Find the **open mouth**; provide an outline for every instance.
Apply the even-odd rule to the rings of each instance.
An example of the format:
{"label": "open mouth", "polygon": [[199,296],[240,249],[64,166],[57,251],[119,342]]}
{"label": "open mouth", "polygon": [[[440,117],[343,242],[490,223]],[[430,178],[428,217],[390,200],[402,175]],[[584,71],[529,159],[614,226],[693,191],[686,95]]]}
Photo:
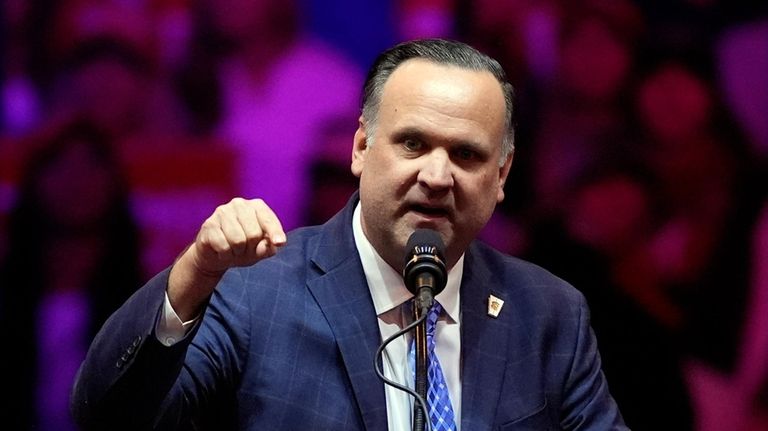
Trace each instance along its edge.
{"label": "open mouth", "polygon": [[449,215],[449,211],[444,208],[438,207],[432,207],[421,205],[416,204],[411,206],[411,211],[430,218],[441,217],[447,218]]}

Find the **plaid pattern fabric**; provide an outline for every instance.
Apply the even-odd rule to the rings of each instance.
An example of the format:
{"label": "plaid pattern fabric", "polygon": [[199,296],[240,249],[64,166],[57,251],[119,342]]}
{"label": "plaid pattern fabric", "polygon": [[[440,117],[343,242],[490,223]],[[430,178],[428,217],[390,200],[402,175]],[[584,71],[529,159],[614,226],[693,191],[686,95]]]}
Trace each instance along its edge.
{"label": "plaid pattern fabric", "polygon": [[[429,363],[427,371],[428,386],[427,387],[427,400],[429,418],[433,431],[456,431],[455,417],[451,402],[448,388],[439,362],[435,350],[435,341],[434,334],[437,320],[442,311],[442,307],[439,303],[435,302],[428,315],[426,321],[427,344]],[[409,361],[412,374],[415,374],[415,343],[412,342],[409,352]]]}

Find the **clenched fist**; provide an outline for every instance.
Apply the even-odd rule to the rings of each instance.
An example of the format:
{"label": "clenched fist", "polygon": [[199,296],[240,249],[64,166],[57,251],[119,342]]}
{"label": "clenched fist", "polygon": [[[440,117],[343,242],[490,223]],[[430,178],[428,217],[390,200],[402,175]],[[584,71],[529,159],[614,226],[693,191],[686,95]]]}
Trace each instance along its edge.
{"label": "clenched fist", "polygon": [[286,237],[279,220],[266,203],[260,199],[247,200],[240,198],[234,198],[229,202],[216,208],[213,214],[203,223],[194,243],[183,252],[172,269],[169,277],[168,294],[172,306],[182,320],[188,320],[197,314],[227,269],[239,266],[248,266],[274,254],[278,247],[285,244]]}

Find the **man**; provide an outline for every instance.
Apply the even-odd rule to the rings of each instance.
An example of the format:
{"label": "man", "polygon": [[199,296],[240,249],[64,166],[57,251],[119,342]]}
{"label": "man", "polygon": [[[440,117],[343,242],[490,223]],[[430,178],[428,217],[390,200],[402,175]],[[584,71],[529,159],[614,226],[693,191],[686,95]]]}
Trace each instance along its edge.
{"label": "man", "polygon": [[[410,430],[411,401],[408,396],[382,383],[374,371],[374,355],[381,341],[409,323],[409,294],[400,276],[407,239],[416,228],[432,228],[444,239],[448,275],[447,288],[435,298],[445,311],[438,319],[435,338],[455,422],[449,429],[476,430],[554,429],[593,430],[625,429],[602,373],[583,297],[571,287],[540,268],[499,253],[473,240],[504,196],[503,188],[512,160],[512,89],[498,63],[462,43],[425,39],[399,45],[382,54],[371,69],[365,87],[363,110],[353,144],[352,172],[360,178],[360,190],[340,213],[322,226],[299,229],[286,237],[275,214],[260,200],[236,199],[217,209],[203,225],[194,243],[181,254],[171,269],[155,277],[107,322],[89,352],[74,388],[73,411],[80,422],[93,428],[170,429],[210,425],[245,430]],[[408,341],[401,339],[386,349],[382,362],[386,377],[412,386],[408,362]]]}

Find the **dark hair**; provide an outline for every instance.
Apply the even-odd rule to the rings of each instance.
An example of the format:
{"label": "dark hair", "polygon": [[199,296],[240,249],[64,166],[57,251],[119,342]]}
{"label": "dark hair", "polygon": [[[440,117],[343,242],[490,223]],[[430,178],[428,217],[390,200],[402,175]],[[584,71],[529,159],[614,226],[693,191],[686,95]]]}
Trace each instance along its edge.
{"label": "dark hair", "polygon": [[496,60],[468,45],[461,42],[442,39],[422,39],[401,43],[385,51],[379,55],[369,70],[364,86],[362,105],[362,114],[369,129],[369,137],[374,134],[383,87],[395,69],[405,62],[411,59],[424,59],[435,63],[455,66],[475,71],[486,71],[491,73],[500,84],[504,96],[506,107],[506,131],[502,146],[502,160],[514,150],[513,102],[514,92],[512,85],[508,81],[506,75],[500,64]]}

